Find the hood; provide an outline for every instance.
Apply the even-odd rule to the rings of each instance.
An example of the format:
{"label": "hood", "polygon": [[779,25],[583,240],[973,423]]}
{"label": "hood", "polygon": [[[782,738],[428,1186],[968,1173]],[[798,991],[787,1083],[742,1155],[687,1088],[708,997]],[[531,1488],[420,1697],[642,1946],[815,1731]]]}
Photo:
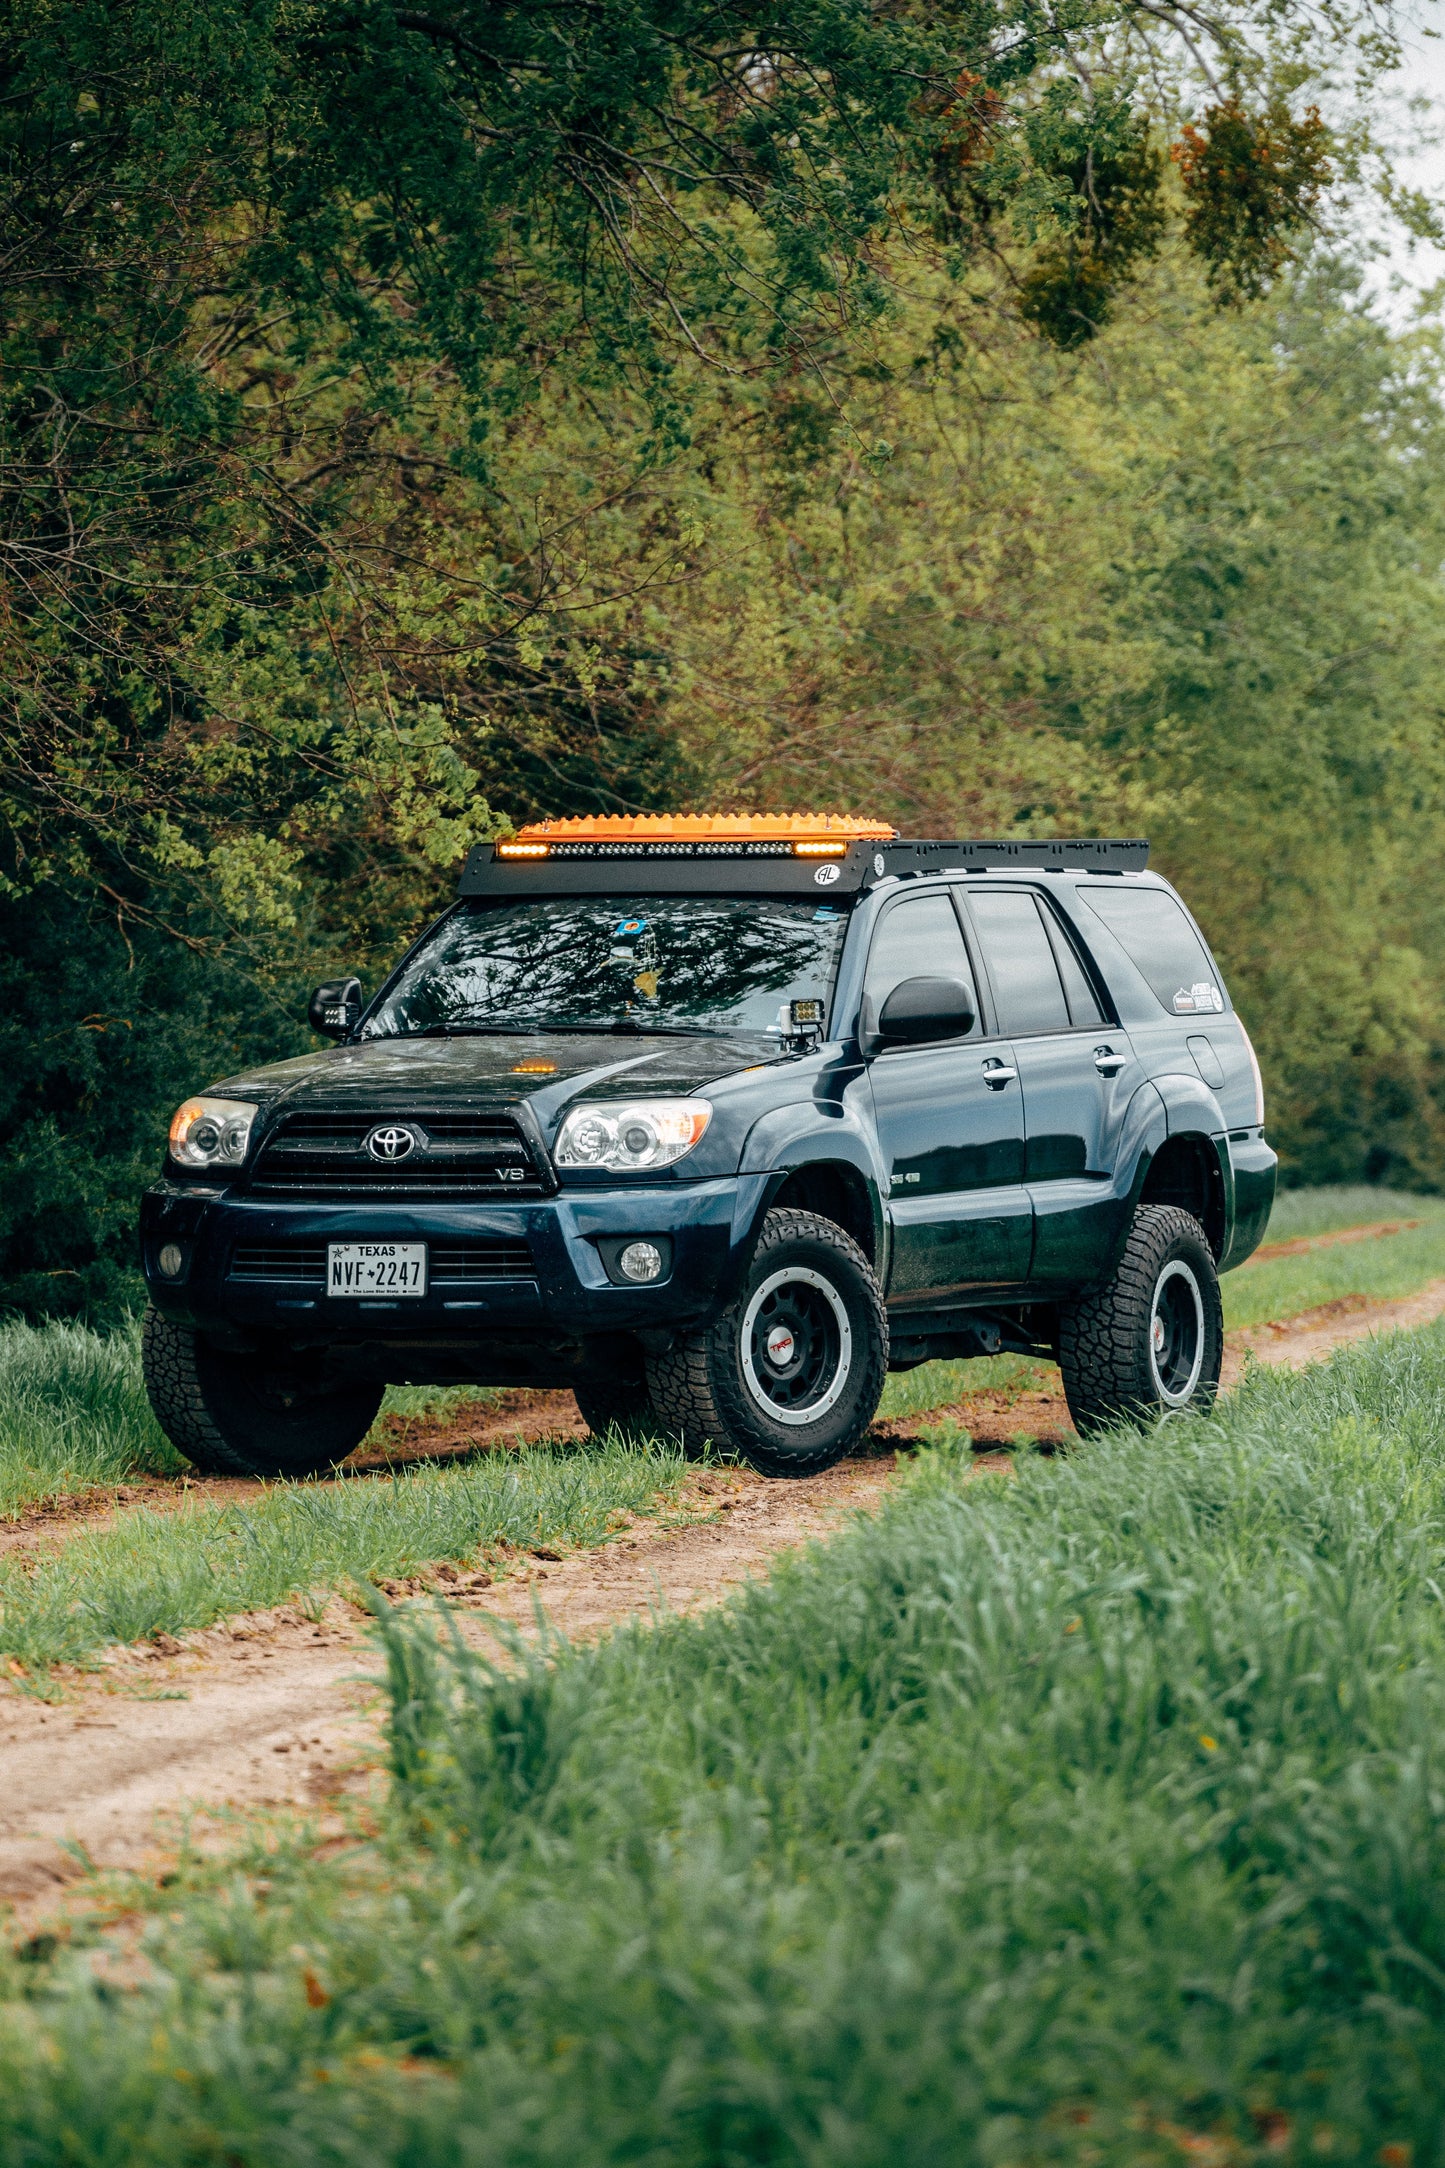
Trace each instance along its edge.
{"label": "hood", "polygon": [[689,1095],[742,1069],[781,1059],[775,1040],[743,1034],[700,1037],[658,1037],[540,1032],[533,1034],[369,1040],[269,1065],[226,1080],[213,1088],[225,1096],[255,1100],[270,1109],[303,1107],[336,1112],[353,1108],[402,1115],[421,1104],[453,1099],[463,1105],[480,1100],[528,1101],[545,1127],[573,1098],[596,1091],[607,1097]]}

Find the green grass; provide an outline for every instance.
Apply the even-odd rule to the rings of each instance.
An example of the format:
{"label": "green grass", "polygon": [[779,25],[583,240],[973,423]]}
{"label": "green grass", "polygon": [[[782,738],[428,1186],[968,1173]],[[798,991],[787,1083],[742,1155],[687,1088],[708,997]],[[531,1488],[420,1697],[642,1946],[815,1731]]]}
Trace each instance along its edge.
{"label": "green grass", "polygon": [[1058,1377],[1052,1365],[1012,1355],[955,1362],[934,1362],[888,1377],[877,1416],[883,1421],[922,1415],[972,1394],[991,1393],[1014,1397]]}
{"label": "green grass", "polygon": [[[104,1335],[78,1324],[56,1322],[37,1327],[14,1321],[0,1324],[0,1521],[52,1500],[146,1475],[179,1476],[188,1466],[166,1441],[149,1409],[141,1378],[137,1324]],[[387,1391],[381,1415],[447,1418],[473,1406],[488,1413],[504,1400],[502,1393],[476,1388],[392,1388]],[[384,1442],[379,1426],[373,1440]]]}
{"label": "green grass", "polygon": [[613,1443],[534,1447],[457,1466],[421,1468],[390,1476],[358,1475],[330,1485],[278,1485],[256,1503],[132,1512],[114,1527],[72,1536],[54,1552],[0,1559],[0,1649],[33,1669],[83,1660],[104,1646],[205,1626],[228,1614],[261,1608],[295,1597],[312,1604],[355,1582],[408,1576],[432,1561],[471,1559],[490,1545],[596,1545],[619,1516],[654,1513],[675,1498],[687,1469],[679,1454],[664,1447],[638,1450]]}
{"label": "green grass", "polygon": [[1361,1185],[1339,1185],[1277,1192],[1265,1240],[1276,1241],[1307,1237],[1355,1226],[1445,1214],[1445,1198]]}
{"label": "green grass", "polygon": [[[1318,1194],[1310,1211],[1287,1212],[1281,1228],[1279,1207],[1270,1224],[1267,1240],[1284,1240],[1331,1231],[1319,1222],[1348,1209],[1352,1216],[1333,1220],[1333,1226],[1360,1225],[1372,1220],[1419,1218],[1420,1226],[1398,1234],[1323,1247],[1297,1256],[1254,1261],[1223,1277],[1222,1287],[1226,1328],[1240,1329],[1269,1320],[1282,1320],[1351,1295],[1381,1301],[1404,1297],[1445,1274],[1445,1200],[1429,1198],[1402,1199],[1383,1192],[1345,1191]],[[1329,1205],[1330,1196],[1346,1199],[1372,1196],[1392,1208],[1364,1211],[1357,1206]]]}
{"label": "green grass", "polygon": [[0,1978],[0,2157],[33,2163],[322,2168],[563,2168],[624,2161],[659,2168],[891,2168],[900,2161],[946,2164],[1429,2163],[1441,2159],[1445,2112],[1445,1331],[1349,1351],[1307,1376],[1261,1374],[1224,1410],[963,1484],[955,1457],[931,1454],[877,1515],[712,1612],[492,1673],[401,1617],[388,1627],[395,1787],[373,1844],[334,1859],[282,1842],[229,1869],[198,1861],[173,1888],[133,1885],[118,1900],[152,1915],[124,1988],[96,1978],[85,1936]]}
{"label": "green grass", "polygon": [[[452,1387],[422,1386],[418,1387],[392,1386],[387,1388],[378,1420],[378,1426],[391,1414],[412,1420],[447,1420],[473,1409],[485,1413],[492,1412],[506,1401],[505,1390],[464,1385]],[[379,1427],[371,1435],[373,1440],[379,1439]]]}
{"label": "green grass", "polygon": [[39,1328],[13,1321],[0,1326],[0,1518],[13,1516],[42,1501],[142,1474],[174,1474],[186,1465],[170,1447],[151,1414],[140,1378],[138,1328],[133,1326],[104,1336],[78,1324],[52,1323]]}

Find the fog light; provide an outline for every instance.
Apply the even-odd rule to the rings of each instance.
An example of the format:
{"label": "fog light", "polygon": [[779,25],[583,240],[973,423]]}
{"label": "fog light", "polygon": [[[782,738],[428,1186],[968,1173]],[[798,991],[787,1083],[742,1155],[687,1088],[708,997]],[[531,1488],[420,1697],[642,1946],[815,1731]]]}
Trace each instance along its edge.
{"label": "fog light", "polygon": [[178,1278],[183,1271],[184,1257],[180,1246],[174,1243],[167,1243],[160,1249],[157,1259],[158,1270],[163,1277],[170,1279]]}
{"label": "fog light", "polygon": [[632,1282],[644,1283],[656,1280],[662,1272],[663,1262],[659,1249],[651,1242],[638,1241],[627,1244],[618,1255],[618,1269]]}

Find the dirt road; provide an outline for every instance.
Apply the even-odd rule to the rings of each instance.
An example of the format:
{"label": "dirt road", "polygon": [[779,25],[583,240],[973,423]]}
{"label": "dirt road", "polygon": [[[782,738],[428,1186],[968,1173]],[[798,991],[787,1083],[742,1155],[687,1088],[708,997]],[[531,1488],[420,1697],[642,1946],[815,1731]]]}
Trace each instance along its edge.
{"label": "dirt road", "polygon": [[[65,1702],[46,1705],[13,1688],[0,1695],[0,1744],[5,1780],[0,1806],[0,1900],[14,1904],[17,1932],[93,1865],[142,1867],[171,1857],[183,1828],[215,1840],[230,1812],[264,1805],[316,1807],[345,1784],[369,1781],[377,1759],[377,1692],[365,1682],[376,1661],[358,1613],[338,1601],[318,1624],[287,1611],[230,1621],[160,1649],[118,1652],[98,1676],[78,1680]],[[537,1602],[569,1637],[588,1635],[632,1614],[685,1611],[714,1602],[785,1550],[827,1534],[845,1513],[877,1502],[917,1424],[896,1421],[876,1428],[870,1453],[806,1483],[767,1483],[743,1468],[699,1471],[692,1502],[711,1508],[714,1518],[676,1531],[642,1524],[606,1549],[542,1563],[498,1586],[471,1586],[464,1572],[435,1577],[460,1613],[529,1625]],[[1238,1379],[1248,1349],[1264,1362],[1299,1367],[1374,1331],[1414,1328],[1445,1314],[1445,1280],[1403,1301],[1371,1307],[1342,1305],[1231,1338],[1225,1384]],[[979,1396],[954,1411],[973,1438],[979,1470],[1005,1464],[987,1450],[1021,1436],[1063,1437],[1070,1427],[1060,1394],[1040,1391],[1009,1401]],[[559,1406],[533,1411],[539,1428],[556,1430],[570,1409]]]}

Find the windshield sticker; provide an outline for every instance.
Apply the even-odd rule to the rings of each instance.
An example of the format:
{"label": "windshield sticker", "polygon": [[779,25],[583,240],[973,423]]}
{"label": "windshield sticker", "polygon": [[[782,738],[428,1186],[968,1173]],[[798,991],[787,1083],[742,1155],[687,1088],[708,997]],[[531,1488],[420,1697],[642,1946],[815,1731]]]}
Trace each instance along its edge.
{"label": "windshield sticker", "polygon": [[621,919],[613,930],[613,939],[619,939],[640,934],[646,927],[647,921],[642,918]]}
{"label": "windshield sticker", "polygon": [[633,979],[634,989],[649,1000],[656,1000],[660,975],[655,971],[642,971]]}
{"label": "windshield sticker", "polygon": [[839,907],[834,905],[826,904],[818,906],[812,914],[814,922],[820,922],[827,923],[836,921],[841,915]]}
{"label": "windshield sticker", "polygon": [[1212,981],[1199,981],[1186,988],[1180,988],[1173,997],[1173,1011],[1178,1014],[1222,1013],[1224,1004],[1220,990]]}

